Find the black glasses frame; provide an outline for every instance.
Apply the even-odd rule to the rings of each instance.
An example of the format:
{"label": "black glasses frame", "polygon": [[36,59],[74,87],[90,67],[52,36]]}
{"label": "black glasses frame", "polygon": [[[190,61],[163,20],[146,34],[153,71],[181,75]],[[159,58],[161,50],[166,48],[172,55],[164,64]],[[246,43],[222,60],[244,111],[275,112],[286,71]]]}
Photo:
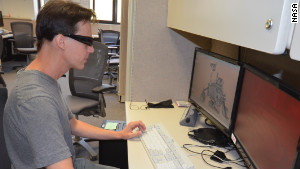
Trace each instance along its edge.
{"label": "black glasses frame", "polygon": [[94,41],[95,40],[91,37],[79,35],[69,34],[64,34],[62,35],[73,39],[89,46],[92,46]]}

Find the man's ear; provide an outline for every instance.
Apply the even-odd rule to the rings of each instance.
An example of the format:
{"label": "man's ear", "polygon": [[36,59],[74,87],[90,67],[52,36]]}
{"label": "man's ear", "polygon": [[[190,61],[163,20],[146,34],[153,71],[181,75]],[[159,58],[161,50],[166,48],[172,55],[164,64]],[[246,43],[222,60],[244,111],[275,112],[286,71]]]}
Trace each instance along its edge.
{"label": "man's ear", "polygon": [[55,37],[55,41],[58,47],[64,50],[65,48],[65,37],[63,35],[59,34]]}

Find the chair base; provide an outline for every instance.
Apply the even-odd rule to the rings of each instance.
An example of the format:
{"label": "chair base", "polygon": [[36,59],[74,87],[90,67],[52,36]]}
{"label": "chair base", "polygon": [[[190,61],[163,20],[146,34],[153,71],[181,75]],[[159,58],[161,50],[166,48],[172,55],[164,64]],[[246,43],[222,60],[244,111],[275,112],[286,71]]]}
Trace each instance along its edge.
{"label": "chair base", "polygon": [[90,155],[90,160],[93,161],[97,160],[97,154],[90,146],[86,141],[88,139],[84,138],[83,138],[76,136],[74,137],[73,138],[73,145],[76,144],[77,144],[83,147]]}

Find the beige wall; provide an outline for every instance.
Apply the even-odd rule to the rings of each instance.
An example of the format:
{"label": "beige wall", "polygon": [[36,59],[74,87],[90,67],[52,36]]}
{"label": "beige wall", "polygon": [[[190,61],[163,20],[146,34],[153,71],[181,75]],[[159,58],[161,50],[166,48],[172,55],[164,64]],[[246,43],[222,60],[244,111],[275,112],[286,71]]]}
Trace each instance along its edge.
{"label": "beige wall", "polygon": [[0,0],[0,9],[5,17],[10,15],[10,17],[17,18],[28,19],[33,20],[35,19],[34,6],[34,1],[38,2],[35,0]]}
{"label": "beige wall", "polygon": [[92,33],[93,35],[97,35],[98,33],[98,28],[100,28],[104,30],[113,30],[120,31],[120,25],[118,24],[107,24],[97,23],[93,23],[92,26]]}

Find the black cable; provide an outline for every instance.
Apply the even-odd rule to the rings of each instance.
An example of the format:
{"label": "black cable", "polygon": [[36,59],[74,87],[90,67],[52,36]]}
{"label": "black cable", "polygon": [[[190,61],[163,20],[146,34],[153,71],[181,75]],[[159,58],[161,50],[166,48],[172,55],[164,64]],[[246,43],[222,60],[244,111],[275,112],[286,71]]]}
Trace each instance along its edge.
{"label": "black cable", "polygon": [[[232,145],[232,148],[230,149],[225,148],[228,151],[224,152],[226,154],[226,153],[229,153],[230,151],[232,151],[232,150],[237,150],[237,148],[235,146]],[[232,161],[237,161],[237,160],[242,159],[244,161],[241,157],[240,155],[239,158],[236,159]],[[245,162],[244,162],[245,163]]]}
{"label": "black cable", "polygon": [[211,154],[204,154],[204,151],[208,151],[214,153],[213,151],[207,150],[203,150],[201,153],[193,151],[187,148],[186,145],[191,145],[195,147],[213,147],[211,146],[202,146],[190,144],[184,144],[183,147],[187,150],[191,152],[196,154],[200,154],[204,162],[209,165],[215,167],[220,168],[222,167],[215,166],[211,164],[210,164],[204,159],[203,155],[211,156],[209,155]]}
{"label": "black cable", "polygon": [[227,148],[228,147],[224,147],[224,149],[228,150],[227,151],[223,153],[227,153],[233,150],[237,150],[236,149],[233,145],[229,145],[231,146]]}
{"label": "black cable", "polygon": [[207,121],[210,119],[206,118],[205,120],[205,124],[210,127],[216,128],[216,126],[208,123]]}
{"label": "black cable", "polygon": [[[237,160],[242,159],[244,162],[244,164],[245,164],[245,162],[239,155],[239,158],[235,159],[236,160],[229,159],[225,160],[228,162],[236,164],[243,167],[248,167],[245,165],[242,165],[234,161],[238,161]],[[233,148],[231,149],[224,148],[228,151],[224,152],[225,154],[233,150],[237,150],[236,149],[235,147],[231,147]]]}
{"label": "black cable", "polygon": [[[244,168],[248,167],[246,165],[242,165],[237,162],[234,162],[237,160],[232,160],[227,158],[223,159],[222,159],[218,157],[216,158],[219,158],[221,161],[229,163],[233,163],[242,167],[246,167]],[[211,164],[210,164],[202,157],[205,162],[209,165],[213,166],[214,167],[220,168],[222,167],[215,166]],[[203,150],[202,153],[205,151],[208,151],[213,153],[215,153],[209,150]]]}
{"label": "black cable", "polygon": [[209,165],[213,167],[224,169],[222,167],[216,166],[209,163],[204,159],[203,154],[205,151],[208,151],[213,153],[215,153],[209,150],[204,150],[201,152],[201,156],[204,162]]}
{"label": "black cable", "polygon": [[183,148],[184,148],[189,151],[196,154],[201,154],[201,153],[193,151],[186,147],[187,146],[200,147],[200,148],[205,147],[213,147],[211,146],[203,146],[191,144],[183,144]]}
{"label": "black cable", "polygon": [[[204,154],[205,151],[206,151],[210,152],[214,154],[214,152],[210,150],[203,150],[201,153],[191,150],[186,146],[200,147],[198,148],[207,147],[213,147],[211,146],[203,146],[191,144],[183,144],[183,148],[184,148],[189,151],[196,154],[200,154],[204,162],[209,165],[213,167],[219,168],[223,168],[221,167],[215,166],[209,163],[204,159],[203,155],[209,156],[213,156],[209,154]],[[225,162],[232,163],[233,163],[242,167],[247,167],[246,165],[242,165],[237,162],[234,161],[238,161],[236,160],[241,159],[241,157],[240,157],[235,160],[227,159],[227,158],[223,160],[224,159],[219,159]],[[229,151],[224,152],[225,154],[233,150],[236,150],[233,148],[231,149],[226,149]]]}
{"label": "black cable", "polygon": [[242,167],[248,168],[246,167],[248,166],[240,164],[237,162],[232,161],[228,161],[226,162],[233,163]]}

